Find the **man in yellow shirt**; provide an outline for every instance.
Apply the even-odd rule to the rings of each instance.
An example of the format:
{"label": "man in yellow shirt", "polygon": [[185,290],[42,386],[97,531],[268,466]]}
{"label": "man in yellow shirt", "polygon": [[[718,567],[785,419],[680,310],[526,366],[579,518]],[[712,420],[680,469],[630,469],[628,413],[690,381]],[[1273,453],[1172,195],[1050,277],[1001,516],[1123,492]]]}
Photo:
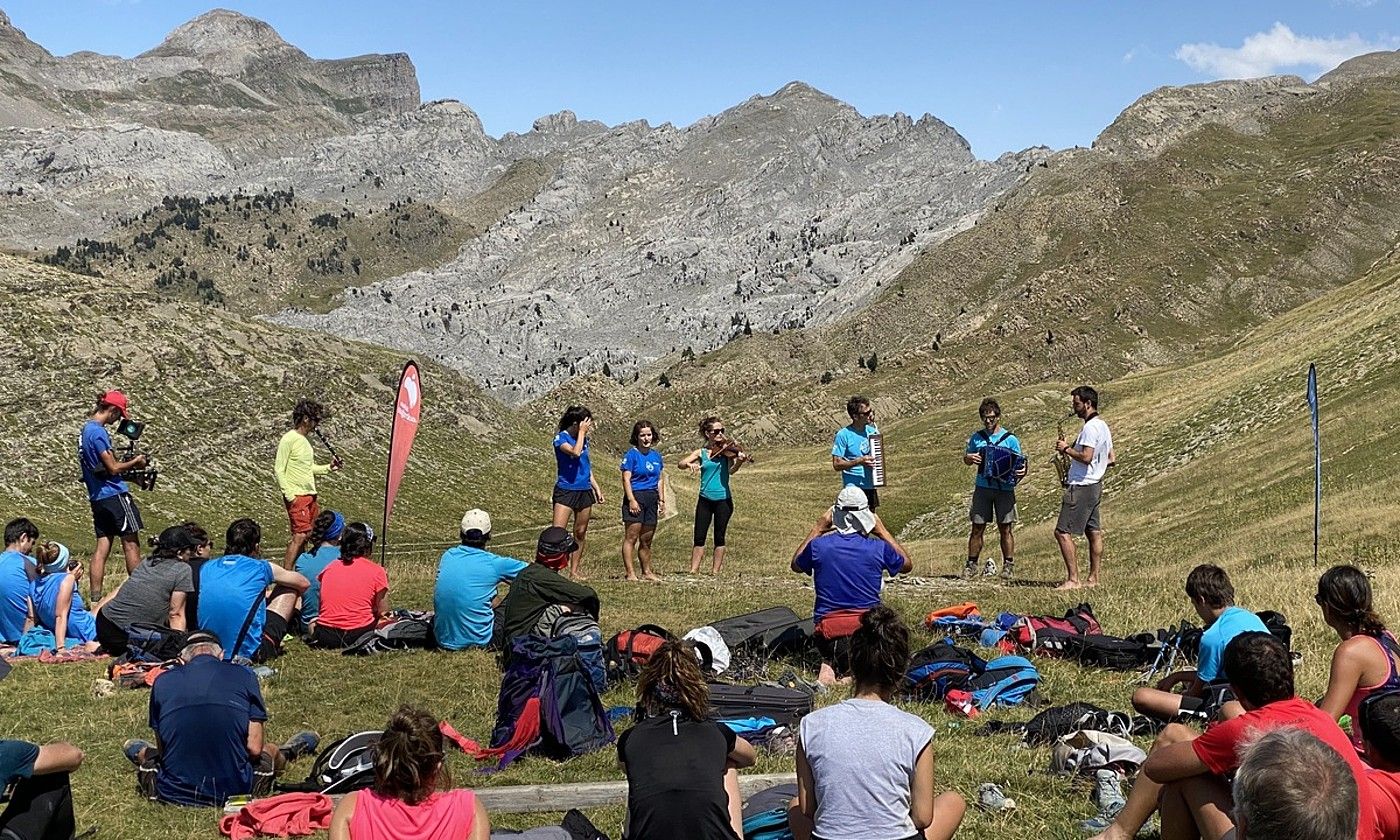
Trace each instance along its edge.
{"label": "man in yellow shirt", "polygon": [[279,441],[274,470],[288,513],[291,535],[284,559],[284,567],[292,569],[313,527],[313,523],[319,514],[315,476],[326,474],[342,465],[340,459],[334,457],[329,464],[316,464],[312,447],[308,437],[329,414],[319,402],[302,399],[295,405],[293,412],[294,428],[286,432]]}

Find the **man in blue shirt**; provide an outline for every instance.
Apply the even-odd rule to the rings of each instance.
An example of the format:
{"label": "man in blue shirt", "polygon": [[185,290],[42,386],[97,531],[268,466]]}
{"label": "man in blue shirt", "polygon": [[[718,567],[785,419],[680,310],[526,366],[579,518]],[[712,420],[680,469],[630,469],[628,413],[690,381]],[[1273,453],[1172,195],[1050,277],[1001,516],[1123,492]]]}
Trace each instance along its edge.
{"label": "man in blue shirt", "polygon": [[[972,524],[963,576],[971,577],[977,573],[978,559],[984,544],[984,534],[987,524],[993,521],[997,524],[1003,561],[1002,574],[1008,580],[1012,577],[1014,562],[1014,524],[1017,520],[1015,485],[1027,472],[1019,441],[1014,434],[1000,426],[1001,408],[995,399],[987,398],[982,401],[978,409],[983,428],[972,434],[965,449],[964,463],[975,467],[977,471],[969,515]],[[989,558],[982,575],[994,576],[996,572],[995,562]],[[1002,475],[989,474],[989,460],[991,469]],[[1008,451],[1012,454],[1008,463]]]}
{"label": "man in blue shirt", "polygon": [[498,585],[514,580],[528,564],[487,551],[492,525],[488,513],[478,508],[465,512],[460,524],[460,545],[446,550],[441,558],[434,591],[434,632],[438,647],[451,650],[491,646],[495,626],[494,604],[498,601]]}
{"label": "man in blue shirt", "polygon": [[91,505],[96,544],[89,568],[89,600],[96,605],[101,600],[107,559],[114,536],[121,540],[127,571],[132,572],[140,562],[139,534],[143,526],[140,512],[130,494],[127,485],[119,476],[124,470],[144,468],[147,462],[145,454],[117,462],[106,426],[127,418],[128,400],[123,392],[112,389],[99,397],[94,410],[81,430],[78,447],[78,454],[82,476]]}
{"label": "man in blue shirt", "polygon": [[805,540],[793,557],[790,568],[795,572],[812,575],[815,593],[814,615],[817,645],[822,658],[818,681],[830,686],[845,676],[849,666],[849,636],[858,627],[860,615],[879,604],[884,574],[903,574],[912,570],[912,561],[889,542],[874,535],[877,520],[860,488],[852,485],[843,488],[830,512],[831,531]]}
{"label": "man in blue shirt", "polygon": [[153,683],[147,722],[156,735],[156,744],[130,739],[122,751],[137,768],[138,789],[151,800],[190,806],[222,806],[231,795],[269,795],[273,781],[289,761],[314,750],[320,739],[314,732],[300,732],[282,747],[265,741],[264,726],[268,716],[256,677],[247,667],[222,661],[224,653],[215,635],[198,630],[190,635],[180,657],[183,664],[164,673]]}
{"label": "man in blue shirt", "polygon": [[[265,662],[280,655],[282,641],[290,624],[298,598],[309,588],[309,581],[299,573],[261,558],[261,528],[254,520],[243,518],[231,523],[226,533],[225,555],[205,561],[198,567],[196,621],[198,628],[230,640],[224,654],[229,658],[240,656],[254,662]],[[269,586],[274,586],[269,596],[265,594]]]}
{"label": "man in blue shirt", "polygon": [[0,642],[15,643],[24,633],[32,613],[30,598],[31,585],[29,567],[32,561],[30,554],[39,537],[39,530],[29,519],[21,517],[7,522],[4,532],[5,549],[0,555]]}
{"label": "man in blue shirt", "polygon": [[[1253,613],[1234,604],[1234,590],[1228,574],[1218,566],[1202,563],[1188,574],[1185,589],[1193,607],[1207,626],[1201,638],[1196,670],[1176,672],[1159,681],[1156,686],[1136,689],[1132,699],[1133,707],[1140,713],[1164,720],[1174,719],[1178,714],[1187,713],[1209,720],[1215,716],[1223,702],[1230,699],[1226,692],[1229,675],[1223,669],[1224,652],[1231,639],[1244,632],[1269,632],[1263,622]],[[1181,694],[1174,693],[1173,689],[1181,684],[1186,687]]]}
{"label": "man in blue shirt", "polygon": [[0,797],[0,836],[8,840],[46,840],[50,838],[71,838],[75,836],[75,822],[69,774],[79,768],[84,758],[83,752],[70,743],[62,742],[40,745],[18,740],[0,740]]}
{"label": "man in blue shirt", "polygon": [[848,400],[847,410],[852,422],[838,431],[835,437],[832,449],[832,468],[841,473],[843,486],[856,486],[863,490],[867,498],[869,509],[873,510],[879,507],[878,492],[875,487],[873,475],[874,458],[871,452],[870,436],[878,433],[878,428],[873,424],[874,412],[868,399],[860,395],[854,395]]}

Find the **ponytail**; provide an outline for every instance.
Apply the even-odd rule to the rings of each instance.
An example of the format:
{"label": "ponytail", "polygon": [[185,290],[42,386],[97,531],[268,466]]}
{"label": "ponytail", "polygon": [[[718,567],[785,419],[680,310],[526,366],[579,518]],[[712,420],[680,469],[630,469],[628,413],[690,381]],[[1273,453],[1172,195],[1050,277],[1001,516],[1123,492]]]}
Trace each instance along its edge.
{"label": "ponytail", "polygon": [[437,719],[424,709],[402,704],[389,720],[373,751],[375,776],[373,791],[383,797],[401,800],[409,805],[416,805],[426,800],[438,787],[450,787],[451,781],[445,762],[444,740]]}
{"label": "ponytail", "polygon": [[319,513],[313,523],[313,527],[308,538],[308,542],[312,550],[320,547],[326,540],[326,536],[336,521],[336,512],[329,510],[324,510]]}
{"label": "ponytail", "polygon": [[676,710],[697,721],[706,719],[709,709],[708,687],[701,672],[694,646],[690,642],[671,640],[662,644],[649,658],[638,678],[638,704],[647,716],[656,715]]}
{"label": "ponytail", "polygon": [[348,566],[357,557],[363,557],[370,558],[374,548],[374,534],[372,528],[363,522],[354,522],[346,525],[342,535],[340,561]]}
{"label": "ponytail", "polygon": [[1372,589],[1368,578],[1362,570],[1352,565],[1338,565],[1327,570],[1320,578],[1315,600],[1355,633],[1379,638],[1386,630],[1384,622],[1374,610]]}

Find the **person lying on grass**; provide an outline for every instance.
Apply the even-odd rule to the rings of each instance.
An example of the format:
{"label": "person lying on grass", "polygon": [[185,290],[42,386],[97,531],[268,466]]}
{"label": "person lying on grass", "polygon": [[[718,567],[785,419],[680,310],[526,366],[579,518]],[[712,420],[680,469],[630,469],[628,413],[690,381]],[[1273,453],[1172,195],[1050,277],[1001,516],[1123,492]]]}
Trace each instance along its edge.
{"label": "person lying on grass", "polygon": [[444,741],[437,718],[424,710],[406,705],[400,707],[387,722],[374,750],[374,781],[370,789],[345,794],[332,814],[329,840],[488,840],[492,828],[485,807],[470,789],[453,789],[445,761]]}
{"label": "person lying on grass", "polygon": [[693,646],[687,642],[667,641],[653,653],[639,675],[637,708],[639,721],[618,739],[618,757],[628,779],[628,805],[624,837],[628,840],[737,840],[742,837],[742,804],[738,783],[738,769],[752,766],[756,760],[755,748],[725,725],[709,719],[709,692]]}
{"label": "person lying on grass", "polygon": [[[1207,721],[1214,718],[1222,705],[1230,699],[1227,693],[1230,674],[1222,665],[1224,651],[1231,640],[1242,632],[1266,632],[1266,627],[1254,613],[1235,605],[1233,585],[1227,573],[1221,567],[1203,563],[1194,568],[1187,577],[1185,590],[1191,604],[1207,627],[1201,638],[1196,670],[1182,670],[1166,676],[1153,687],[1138,688],[1132,696],[1132,705],[1138,712],[1168,722],[1184,712]],[[1185,689],[1179,694],[1172,689],[1183,685]]]}
{"label": "person lying on grass", "polygon": [[1239,767],[1241,749],[1256,735],[1285,725],[1303,730],[1324,743],[1347,763],[1359,792],[1358,840],[1380,840],[1380,832],[1376,831],[1372,796],[1365,784],[1365,768],[1345,734],[1327,713],[1295,695],[1291,657],[1283,644],[1267,632],[1246,632],[1234,637],[1224,651],[1224,666],[1235,696],[1245,711],[1240,716],[1212,725],[1201,735],[1183,724],[1169,724],[1158,737],[1121,811],[1095,840],[1130,840],[1160,806],[1163,840],[1186,838],[1221,839],[1234,829],[1231,792],[1226,778]]}
{"label": "person lying on grass", "polygon": [[801,720],[797,761],[799,794],[788,814],[794,839],[872,837],[949,840],[960,825],[966,806],[962,797],[952,791],[935,796],[933,728],[923,719],[894,707],[888,702],[904,682],[910,654],[909,631],[894,611],[882,604],[866,612],[851,639],[851,665],[855,682],[852,698],[811,713]]}

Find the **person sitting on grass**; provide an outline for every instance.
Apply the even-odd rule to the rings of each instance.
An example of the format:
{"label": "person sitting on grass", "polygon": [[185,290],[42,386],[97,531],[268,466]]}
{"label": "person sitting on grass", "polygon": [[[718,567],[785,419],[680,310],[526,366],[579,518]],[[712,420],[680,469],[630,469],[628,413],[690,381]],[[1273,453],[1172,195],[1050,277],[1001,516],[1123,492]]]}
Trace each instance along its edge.
{"label": "person sitting on grass", "polygon": [[[1194,568],[1187,577],[1185,591],[1194,609],[1207,626],[1201,638],[1196,669],[1179,671],[1165,677],[1153,687],[1138,688],[1132,696],[1132,705],[1139,713],[1168,722],[1183,713],[1211,720],[1229,698],[1226,692],[1230,675],[1222,666],[1224,650],[1233,638],[1244,632],[1267,632],[1265,625],[1254,613],[1235,605],[1233,585],[1227,573],[1221,567],[1203,563]],[[1172,689],[1183,685],[1185,689],[1179,694]]]}
{"label": "person sitting on grass", "polygon": [[1391,838],[1400,837],[1400,692],[1373,694],[1362,702],[1353,721],[1353,730],[1362,734],[1364,758],[1372,767],[1366,771],[1366,785],[1372,799],[1377,830],[1382,837]]}
{"label": "person sitting on grass", "polygon": [[628,800],[624,837],[628,840],[737,840],[743,837],[741,797],[738,784],[738,769],[752,766],[756,760],[755,748],[725,725],[709,719],[709,692],[693,646],[687,642],[667,641],[652,654],[638,677],[638,723],[621,735],[617,747],[619,761],[628,779]]}
{"label": "person sitting on grass", "polygon": [[234,520],[226,530],[225,555],[205,561],[200,568],[197,617],[198,628],[232,640],[224,650],[226,658],[242,657],[257,664],[281,656],[283,639],[290,624],[298,599],[309,587],[309,582],[301,574],[261,558],[261,527],[250,518]]}
{"label": "person sitting on grass", "polygon": [[198,537],[186,526],[172,526],[162,531],[151,554],[134,569],[131,576],[105,597],[96,610],[95,627],[98,641],[107,653],[118,656],[128,651],[128,629],[137,624],[164,626],[180,631],[186,630],[188,598],[194,587],[190,563],[198,551]]}
{"label": "person sitting on grass", "polygon": [[92,653],[99,649],[94,615],[89,611],[80,594],[77,585],[82,573],[81,565],[71,559],[69,550],[64,544],[46,541],[35,550],[35,575],[30,596],[36,625],[50,631],[54,635],[56,652],[69,647],[83,652]]}
{"label": "person sitting on grass", "polygon": [[437,719],[425,710],[402,705],[387,722],[374,750],[374,781],[370,789],[345,794],[336,807],[331,817],[330,838],[336,840],[489,840],[491,823],[484,806],[470,789],[453,789],[445,761],[444,739]]}
{"label": "person sitting on grass", "polygon": [[375,537],[371,527],[361,521],[346,525],[341,541],[340,558],[326,567],[320,574],[320,611],[310,641],[314,647],[341,649],[349,646],[366,633],[375,629],[388,614],[388,577],[383,567],[369,559],[373,555]]}
{"label": "person sitting on grass", "polygon": [[[1327,691],[1318,706],[1337,719],[1345,715],[1355,722],[1360,704],[1370,695],[1400,689],[1400,645],[1374,610],[1371,586],[1366,574],[1355,566],[1339,565],[1331,568],[1321,576],[1314,599],[1321,609],[1324,622],[1335,631],[1342,640],[1332,657]],[[1352,725],[1351,740],[1359,753],[1363,748],[1360,727]]]}
{"label": "person sitting on grass", "polygon": [[849,664],[849,638],[858,626],[862,615],[880,603],[883,576],[907,573],[912,570],[912,562],[893,541],[881,540],[874,535],[877,517],[868,507],[867,495],[859,486],[849,485],[842,488],[830,513],[832,531],[821,535],[809,535],[794,555],[791,564],[792,571],[812,575],[815,593],[814,617],[816,624],[815,640],[822,659],[817,681],[828,686],[846,678]]}
{"label": "person sitting on grass", "polygon": [[1293,727],[1285,726],[1265,733],[1247,748],[1232,783],[1235,840],[1286,838],[1293,840],[1353,840],[1358,837],[1358,793],[1355,780],[1347,765],[1334,750],[1307,732]]}
{"label": "person sitting on grass", "polygon": [[1284,726],[1299,728],[1317,738],[1346,762],[1359,792],[1359,840],[1380,838],[1374,827],[1373,797],[1365,784],[1365,768],[1345,734],[1328,714],[1295,694],[1292,660],[1286,647],[1268,632],[1245,632],[1232,639],[1224,652],[1224,666],[1237,700],[1245,711],[1237,717],[1212,725],[1201,735],[1183,724],[1170,724],[1160,733],[1122,809],[1094,840],[1128,840],[1136,835],[1160,803],[1163,839],[1197,837],[1207,840],[1219,840],[1234,828],[1230,787],[1225,779],[1239,767],[1241,749],[1260,733]]}
{"label": "person sitting on grass", "polygon": [[40,745],[18,740],[0,740],[0,838],[7,840],[66,840],[75,836],[75,819],[69,775],[78,769],[84,759],[83,752],[67,741]]}
{"label": "person sitting on grass", "polygon": [[586,585],[565,578],[558,572],[568,566],[576,544],[571,534],[563,527],[551,526],[543,531],[538,540],[535,562],[519,572],[501,603],[498,621],[502,628],[503,649],[508,654],[510,650],[510,640],[534,632],[550,607],[562,607],[571,612],[585,612],[596,620],[600,612],[600,604],[596,591]]}
{"label": "person sitting on grass", "polygon": [[317,576],[341,556],[340,542],[347,521],[341,513],[329,510],[319,512],[314,522],[307,544],[311,549],[298,555],[293,568],[309,581],[309,587],[302,595],[297,611],[299,628],[306,636],[311,634],[320,611],[320,583]]}
{"label": "person sitting on grass", "polygon": [[921,718],[893,707],[889,701],[904,683],[910,654],[909,630],[893,610],[880,604],[864,614],[851,640],[851,666],[855,681],[853,697],[803,717],[797,755],[798,797],[788,816],[795,839],[868,837],[949,840],[959,827],[967,805],[960,795],[950,792],[935,796],[934,729]]}
{"label": "person sitting on grass", "polygon": [[464,512],[459,530],[461,544],[445,551],[440,560],[434,590],[434,633],[438,647],[449,650],[490,647],[495,633],[494,602],[499,600],[498,587],[515,579],[529,564],[486,550],[491,538],[492,523],[488,513],[480,508]]}
{"label": "person sitting on grass", "polygon": [[16,644],[29,625],[31,613],[30,598],[30,572],[32,561],[30,554],[38,540],[40,531],[29,519],[21,517],[7,522],[4,532],[5,549],[0,555],[0,643]]}
{"label": "person sitting on grass", "polygon": [[149,705],[148,725],[155,733],[155,744],[135,739],[125,742],[123,752],[137,769],[138,790],[153,801],[192,806],[221,806],[233,795],[269,795],[274,780],[292,760],[314,751],[320,741],[315,732],[301,731],[282,746],[265,741],[264,726],[268,714],[255,676],[247,667],[223,661],[225,654],[217,636],[204,630],[191,633],[180,655],[181,665],[162,674],[153,685]]}

